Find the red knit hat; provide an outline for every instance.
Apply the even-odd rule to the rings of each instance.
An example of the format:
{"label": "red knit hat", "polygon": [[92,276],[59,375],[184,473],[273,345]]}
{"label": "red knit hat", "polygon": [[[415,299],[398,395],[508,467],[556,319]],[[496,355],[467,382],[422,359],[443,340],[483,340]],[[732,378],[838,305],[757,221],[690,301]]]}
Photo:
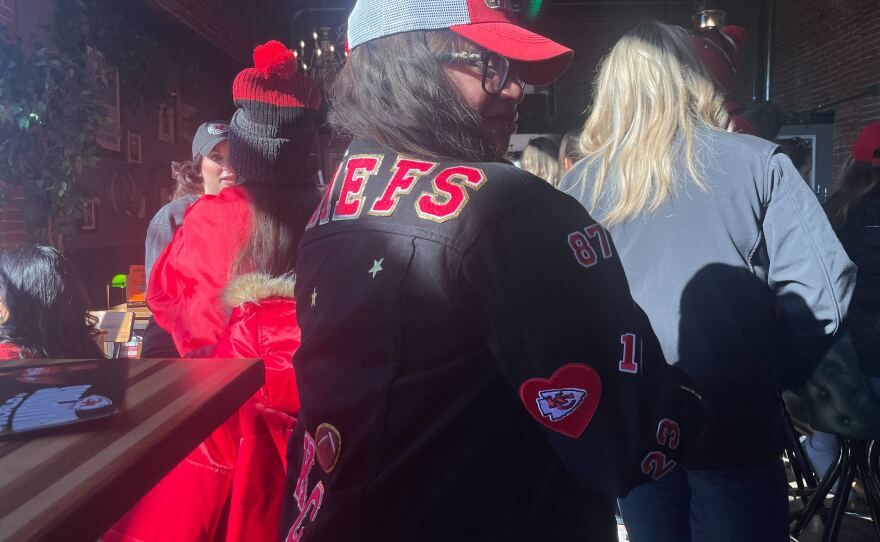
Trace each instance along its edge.
{"label": "red knit hat", "polygon": [[314,182],[309,176],[300,174],[307,159],[316,152],[313,117],[321,105],[321,95],[319,87],[313,80],[298,72],[296,59],[292,51],[277,41],[270,41],[254,49],[254,68],[246,68],[237,75],[233,84],[233,100],[238,109],[230,122],[229,135],[230,162],[243,181],[273,184],[309,183]]}
{"label": "red knit hat", "polygon": [[875,166],[880,166],[880,122],[875,122],[870,124],[861,131],[854,144],[852,150],[852,156],[855,160],[871,164]]}
{"label": "red knit hat", "polygon": [[739,53],[744,47],[748,38],[747,30],[741,26],[729,25],[719,31],[715,30],[703,32],[692,37],[692,42],[695,53],[707,68],[718,83],[721,90],[727,93],[731,93],[735,87]]}

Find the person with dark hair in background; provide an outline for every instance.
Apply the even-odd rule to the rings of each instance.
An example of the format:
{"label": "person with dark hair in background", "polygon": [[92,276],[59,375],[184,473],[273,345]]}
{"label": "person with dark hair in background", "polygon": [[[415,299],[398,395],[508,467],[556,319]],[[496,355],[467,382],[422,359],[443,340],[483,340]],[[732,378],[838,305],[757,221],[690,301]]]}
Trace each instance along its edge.
{"label": "person with dark hair in background", "polygon": [[838,242],[817,201],[788,160],[774,144],[746,134],[733,133],[724,98],[693,51],[687,30],[656,22],[644,22],[623,36],[604,60],[595,84],[592,110],[580,140],[585,157],[563,179],[560,189],[576,196],[612,234],[636,302],[646,311],[668,362],[684,369],[698,383],[707,407],[706,433],[682,470],[631,491],[619,504],[631,542],[780,542],[788,539],[788,488],[781,454],[783,449],[782,412],[778,395],[782,388],[799,386],[807,379],[841,327],[854,285],[855,269]]}
{"label": "person with dark hair in background", "polygon": [[[234,185],[237,181],[237,175],[229,163],[228,138],[228,123],[224,121],[211,121],[200,125],[192,141],[192,160],[181,164],[175,164],[174,173],[176,180],[176,187],[170,202],[164,205],[149,222],[145,244],[145,274],[148,282],[155,261],[173,239],[174,234],[183,222],[186,211],[200,197],[206,194],[215,196],[223,189]],[[155,323],[155,319],[151,317],[143,335],[142,358],[181,357],[169,334]]]}
{"label": "person with dark hair in background", "polygon": [[777,137],[784,123],[784,116],[776,104],[772,102],[762,101],[748,104],[742,112],[742,116],[754,130],[754,135],[773,142]]}
{"label": "person with dark hair in background", "polygon": [[558,159],[559,149],[557,145],[551,140],[545,137],[538,137],[529,141],[522,153],[520,163],[520,167],[536,176],[545,180],[553,186],[557,185],[559,178]]}
{"label": "person with dark hair in background", "polygon": [[299,406],[296,380],[290,360],[300,341],[292,274],[299,242],[308,218],[320,199],[317,183],[317,142],[314,119],[322,98],[317,84],[298,71],[293,53],[278,41],[270,41],[254,50],[254,67],[239,72],[233,84],[233,100],[238,107],[229,128],[229,161],[240,178],[240,184],[203,197],[192,206],[170,245],[157,260],[146,294],[158,324],[171,333],[180,352],[189,357],[236,358],[261,358],[266,370],[264,387],[183,461],[105,536],[104,540],[216,540],[258,542],[276,541],[284,481],[287,437],[295,424]]}
{"label": "person with dark hair in background", "polygon": [[783,138],[777,141],[782,152],[788,156],[792,163],[808,186],[812,187],[811,178],[811,174],[813,166],[812,154],[812,150],[809,144],[805,139],[798,137],[792,137],[788,138]]}
{"label": "person with dark hair in background", "polygon": [[336,129],[354,138],[333,182],[307,225],[296,267],[302,343],[293,358],[303,405],[290,443],[282,538],[287,541],[410,540],[567,540],[616,541],[614,496],[665,474],[682,461],[698,438],[702,421],[700,402],[684,373],[666,365],[645,317],[631,299],[613,243],[577,202],[530,173],[504,162],[525,84],[546,85],[565,72],[572,51],[519,26],[509,2],[473,0],[358,0],[348,20],[349,57],[330,88],[329,119]]}
{"label": "person with dark hair in background", "polygon": [[80,279],[70,262],[56,249],[45,246],[20,246],[0,253],[0,359],[61,358],[105,358],[97,340],[99,333],[95,328],[96,320],[87,311],[87,295]]}
{"label": "person with dark hair in background", "polygon": [[[880,396],[880,122],[874,122],[865,127],[857,137],[849,157],[824,207],[827,214],[845,250],[858,268],[857,280],[849,310],[849,327],[858,358],[864,372],[870,379],[875,392]],[[837,436],[828,433],[815,432],[806,439],[805,449],[818,475],[824,476],[837,456]]]}
{"label": "person with dark hair in background", "polygon": [[559,147],[558,170],[559,181],[566,174],[582,156],[581,154],[579,141],[580,133],[580,129],[574,129],[568,131],[563,137]]}

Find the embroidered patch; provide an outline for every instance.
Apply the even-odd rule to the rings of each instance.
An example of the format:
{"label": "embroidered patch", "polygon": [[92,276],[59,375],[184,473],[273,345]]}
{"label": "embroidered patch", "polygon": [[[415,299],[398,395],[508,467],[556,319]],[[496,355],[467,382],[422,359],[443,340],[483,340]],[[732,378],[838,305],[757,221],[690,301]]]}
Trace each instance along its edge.
{"label": "embroidered patch", "polygon": [[217,136],[218,135],[226,135],[229,130],[228,124],[222,123],[209,123],[206,128],[209,134]]}
{"label": "embroidered patch", "polygon": [[597,372],[590,366],[583,364],[567,364],[557,370],[549,379],[535,378],[524,381],[519,390],[520,397],[529,414],[537,421],[546,427],[572,438],[578,438],[588,426],[598,407],[601,397],[601,381]]}
{"label": "embroidered patch", "polygon": [[318,426],[315,433],[316,437],[317,455],[317,459],[323,471],[328,474],[334,469],[338,461],[341,450],[341,438],[337,429],[332,425],[324,423]]}
{"label": "embroidered patch", "polygon": [[541,414],[552,421],[558,421],[566,417],[577,409],[582,402],[587,393],[585,390],[570,388],[564,389],[554,389],[541,391],[537,400],[538,407]]}
{"label": "embroidered patch", "polygon": [[672,470],[677,465],[676,461],[669,459],[664,452],[656,451],[652,451],[643,458],[641,465],[642,472],[653,480],[657,480]]}

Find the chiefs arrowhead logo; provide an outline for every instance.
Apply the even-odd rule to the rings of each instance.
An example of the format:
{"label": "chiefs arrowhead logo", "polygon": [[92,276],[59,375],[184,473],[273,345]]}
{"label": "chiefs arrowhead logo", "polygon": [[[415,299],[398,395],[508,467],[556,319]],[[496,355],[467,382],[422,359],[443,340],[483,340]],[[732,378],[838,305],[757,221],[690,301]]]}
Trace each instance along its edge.
{"label": "chiefs arrowhead logo", "polygon": [[582,364],[567,364],[557,370],[549,379],[535,378],[525,381],[520,387],[519,393],[524,405],[532,417],[546,427],[572,438],[578,438],[589,424],[597,409],[601,396],[601,382],[599,376],[592,367]]}

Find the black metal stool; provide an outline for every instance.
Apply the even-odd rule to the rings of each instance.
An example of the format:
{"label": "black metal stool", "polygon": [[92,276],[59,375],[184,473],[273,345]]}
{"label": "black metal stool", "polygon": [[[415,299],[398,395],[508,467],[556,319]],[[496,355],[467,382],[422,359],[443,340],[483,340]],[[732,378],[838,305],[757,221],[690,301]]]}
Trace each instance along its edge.
{"label": "black metal stool", "polygon": [[[800,537],[808,524],[818,513],[822,515],[825,525],[822,542],[832,542],[836,540],[844,516],[851,514],[846,509],[853,482],[857,474],[864,483],[871,518],[860,517],[871,520],[880,539],[880,446],[876,443],[880,435],[880,399],[872,391],[860,366],[850,334],[844,331],[832,347],[805,385],[800,389],[783,393],[786,412],[816,430],[836,435],[840,449],[834,465],[817,484],[790,418],[786,413],[786,449],[798,488],[790,490],[790,495],[800,498],[804,504],[804,510],[793,514],[790,534],[794,538]],[[823,503],[836,484],[837,488],[830,509]]]}
{"label": "black metal stool", "polygon": [[[880,480],[878,472],[878,446],[875,441],[858,440],[844,437],[839,439],[840,450],[835,463],[815,488],[804,487],[797,490],[798,496],[804,497],[810,495],[803,510],[797,514],[790,532],[794,538],[800,537],[809,522],[817,513],[824,512],[825,528],[823,535],[823,542],[836,542],[842,520],[845,514],[852,483],[857,473],[864,482],[866,496],[871,512],[875,529],[880,540]],[[823,503],[835,484],[838,484],[831,508],[827,509]]]}

